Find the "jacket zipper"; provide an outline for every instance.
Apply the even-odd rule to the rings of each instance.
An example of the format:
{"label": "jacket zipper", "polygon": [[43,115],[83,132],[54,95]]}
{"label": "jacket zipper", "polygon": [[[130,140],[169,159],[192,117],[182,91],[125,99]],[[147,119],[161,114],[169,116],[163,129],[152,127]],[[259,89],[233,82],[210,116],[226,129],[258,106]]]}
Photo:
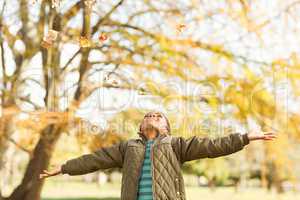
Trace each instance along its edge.
{"label": "jacket zipper", "polygon": [[[153,148],[157,139],[158,138],[155,138],[152,145],[150,150],[151,154],[150,157],[151,155],[151,170],[152,184],[152,188],[153,200],[155,200],[154,183],[153,179],[154,181],[153,165],[154,167],[153,160],[154,162],[153,155]],[[141,168],[143,164],[145,157],[146,147],[146,143],[143,142],[144,146],[144,157],[142,162],[139,168],[139,172],[138,179],[136,186],[136,196],[135,200],[137,200],[138,193],[138,189],[139,181],[141,173]]]}
{"label": "jacket zipper", "polygon": [[153,155],[153,151],[154,141],[151,147],[151,151],[150,149],[151,153],[151,172],[152,184],[152,188],[153,200],[157,199],[153,196],[155,196],[154,187],[155,189],[154,184],[155,183],[154,179],[155,181],[154,176],[154,171],[153,173],[154,169],[153,171],[154,167],[153,169],[154,164],[153,161],[154,163]]}
{"label": "jacket zipper", "polygon": [[141,168],[142,168],[145,157],[146,147],[146,146],[143,142],[144,146],[144,150],[143,154],[144,156],[142,161],[139,167],[139,171],[136,187],[136,195],[135,199],[137,200],[138,195],[138,191],[139,181],[141,174]]}

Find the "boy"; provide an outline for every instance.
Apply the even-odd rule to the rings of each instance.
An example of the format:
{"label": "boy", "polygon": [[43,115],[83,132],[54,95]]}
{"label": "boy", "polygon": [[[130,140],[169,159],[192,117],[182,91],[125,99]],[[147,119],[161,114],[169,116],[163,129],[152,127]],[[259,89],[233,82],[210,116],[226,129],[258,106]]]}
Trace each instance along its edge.
{"label": "boy", "polygon": [[277,136],[272,132],[260,133],[251,132],[246,134],[235,133],[214,139],[193,136],[187,139],[180,137],[175,137],[170,135],[170,125],[168,120],[163,113],[157,112],[150,112],[145,115],[140,127],[139,139],[132,139],[118,143],[109,147],[102,148],[90,154],[86,154],[74,159],[68,160],[65,164],[50,172],[46,170],[39,176],[42,178],[60,174],[79,175],[90,173],[100,169],[106,169],[116,167],[122,168],[122,177],[121,200],[186,200],[186,196],[183,177],[181,171],[181,167],[184,162],[202,158],[213,158],[228,155],[243,149],[243,147],[253,140],[273,140]]}

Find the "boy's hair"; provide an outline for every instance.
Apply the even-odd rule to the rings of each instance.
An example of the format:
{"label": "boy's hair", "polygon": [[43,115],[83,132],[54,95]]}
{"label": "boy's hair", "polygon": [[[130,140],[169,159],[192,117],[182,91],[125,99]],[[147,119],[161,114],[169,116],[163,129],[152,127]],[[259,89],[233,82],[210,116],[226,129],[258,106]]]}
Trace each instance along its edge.
{"label": "boy's hair", "polygon": [[[156,111],[152,111],[147,113],[144,115],[144,119],[146,115],[152,114],[156,113],[154,114],[161,114],[164,119],[166,120],[166,123],[167,127],[166,125],[167,132],[161,132],[158,134],[164,134],[171,135],[171,133],[170,124],[168,119],[162,112]],[[141,121],[139,128],[138,134],[141,135],[139,134],[143,134],[142,129],[142,123]]]}

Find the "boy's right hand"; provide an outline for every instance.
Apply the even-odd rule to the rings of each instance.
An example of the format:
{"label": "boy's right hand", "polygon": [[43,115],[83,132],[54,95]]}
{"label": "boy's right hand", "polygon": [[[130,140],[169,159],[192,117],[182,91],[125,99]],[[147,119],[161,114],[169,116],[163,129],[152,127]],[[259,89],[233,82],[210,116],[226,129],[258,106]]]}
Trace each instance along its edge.
{"label": "boy's right hand", "polygon": [[39,178],[42,179],[42,178],[46,178],[51,176],[55,176],[61,173],[61,166],[56,167],[54,170],[49,171],[45,170],[43,170],[43,173],[41,173]]}

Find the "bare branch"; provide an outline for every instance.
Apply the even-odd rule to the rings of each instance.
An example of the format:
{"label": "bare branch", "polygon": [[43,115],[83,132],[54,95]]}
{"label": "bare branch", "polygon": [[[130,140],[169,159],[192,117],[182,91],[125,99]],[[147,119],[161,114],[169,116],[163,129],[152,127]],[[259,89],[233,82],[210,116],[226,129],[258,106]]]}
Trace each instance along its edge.
{"label": "bare branch", "polygon": [[4,136],[5,138],[12,143],[18,148],[23,151],[29,154],[30,158],[32,155],[32,151],[23,146],[10,137],[9,137],[5,135]]}
{"label": "bare branch", "polygon": [[145,14],[147,14],[152,12],[156,13],[154,12],[158,13],[162,12],[163,13],[170,13],[172,14],[181,12],[179,10],[175,8],[167,9],[168,10],[164,9],[150,8],[149,9],[143,10],[135,13],[128,18],[127,24],[128,24],[135,18]]}
{"label": "bare branch", "polygon": [[22,23],[22,25],[19,31],[20,35],[22,39],[26,45],[27,46],[33,46],[32,43],[32,41],[29,37],[28,39],[28,34],[27,34],[29,30],[28,25],[28,9],[27,5],[28,1],[26,0],[20,0],[19,3],[20,8],[19,9],[20,19]]}
{"label": "bare branch", "polygon": [[80,52],[80,50],[78,50],[66,63],[62,68],[61,71],[63,73],[69,65],[75,58]]}
{"label": "bare branch", "polygon": [[126,23],[124,24],[125,23],[120,23],[120,22],[109,19],[110,20],[108,20],[103,24],[106,25],[115,26],[127,28],[133,29],[138,31],[146,35],[147,36],[154,38],[156,38],[156,34],[150,32],[140,27],[132,25]]}
{"label": "bare branch", "polygon": [[22,101],[24,101],[32,105],[35,109],[36,110],[42,109],[44,108],[31,101],[30,97],[29,96],[29,95],[24,97],[20,97],[18,98]]}
{"label": "bare branch", "polygon": [[41,41],[44,34],[44,29],[46,21],[46,14],[45,16],[46,4],[47,2],[46,1],[42,1],[41,3],[39,15],[39,19],[37,23],[37,30],[38,34],[37,35],[39,38],[38,42],[40,42]]}
{"label": "bare branch", "polygon": [[100,25],[108,19],[109,19],[110,15],[120,6],[123,4],[124,0],[120,0],[113,8],[100,19],[98,21],[92,29],[91,35],[92,33],[92,35],[96,33]]}
{"label": "bare branch", "polygon": [[79,1],[75,4],[67,11],[62,15],[62,26],[65,27],[67,23],[68,23],[70,19],[77,15],[79,10],[81,9],[82,3],[83,2]]}
{"label": "bare branch", "polygon": [[5,7],[6,3],[6,1],[4,1],[1,11],[0,20],[0,41],[1,55],[2,71],[2,75],[3,87],[2,94],[1,99],[2,97],[2,102],[4,102],[6,86],[7,77],[6,74],[6,68],[4,48],[3,42],[2,31],[3,26],[2,25],[2,20]]}

